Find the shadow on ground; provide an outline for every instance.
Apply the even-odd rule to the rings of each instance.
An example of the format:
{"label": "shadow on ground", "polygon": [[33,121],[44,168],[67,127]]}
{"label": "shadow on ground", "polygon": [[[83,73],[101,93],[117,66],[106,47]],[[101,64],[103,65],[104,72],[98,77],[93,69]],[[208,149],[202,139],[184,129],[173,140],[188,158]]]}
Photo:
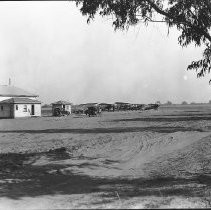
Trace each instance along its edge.
{"label": "shadow on ground", "polygon": [[[46,195],[63,195],[80,194],[98,192],[102,194],[102,196],[112,200],[116,195],[116,191],[121,198],[128,198],[140,196],[187,196],[187,197],[194,196],[203,196],[205,188],[210,188],[211,184],[211,178],[205,175],[201,175],[191,179],[187,179],[168,177],[163,178],[161,177],[156,177],[150,180],[144,179],[134,179],[96,178],[82,174],[75,174],[74,171],[69,171],[67,175],[61,172],[64,168],[74,166],[69,164],[61,165],[51,164],[51,160],[63,160],[73,158],[66,152],[65,148],[58,148],[60,149],[53,150],[43,153],[18,154],[16,153],[0,154],[0,196],[15,199],[19,199],[24,196],[31,197]],[[37,159],[43,157],[47,158],[49,162],[43,165],[35,165],[33,164]],[[79,165],[77,167],[89,167],[91,164]],[[112,161],[107,160],[106,164],[112,164]],[[54,171],[54,174],[49,172]]]}
{"label": "shadow on ground", "polygon": [[[183,127],[177,126],[173,127],[169,126],[168,127],[162,126],[152,126],[148,127],[120,127],[104,128],[84,129],[54,129],[34,130],[1,130],[0,133],[36,133],[65,133],[84,134],[88,134],[107,133],[118,133],[137,132],[141,132],[148,131],[162,133],[170,133],[182,131],[195,131],[204,132],[202,131],[204,130],[195,128],[187,127]],[[142,118],[139,118],[135,119],[124,119],[124,121],[126,121],[145,120]]]}
{"label": "shadow on ground", "polygon": [[173,115],[165,115],[165,117],[159,117],[159,115],[155,116],[157,117],[143,117],[139,118],[123,119],[116,119],[111,121],[114,122],[138,122],[136,121],[145,122],[172,122],[189,121],[196,121],[207,120],[211,120],[211,116],[205,115],[207,116],[183,116],[182,114],[182,117],[178,115],[174,115],[178,117],[169,117]]}

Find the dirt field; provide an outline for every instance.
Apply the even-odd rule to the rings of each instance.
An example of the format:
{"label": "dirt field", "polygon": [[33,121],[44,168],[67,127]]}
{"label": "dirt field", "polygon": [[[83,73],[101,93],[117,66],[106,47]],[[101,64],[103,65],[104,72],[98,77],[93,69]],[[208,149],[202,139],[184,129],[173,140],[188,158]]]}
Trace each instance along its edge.
{"label": "dirt field", "polygon": [[211,168],[211,105],[179,105],[177,106],[162,107],[157,111],[152,110],[141,112],[134,111],[126,112],[103,113],[101,117],[90,117],[72,115],[67,117],[47,117],[23,119],[0,119],[0,209],[49,209],[82,208],[201,208],[211,207],[211,178],[210,174]]}

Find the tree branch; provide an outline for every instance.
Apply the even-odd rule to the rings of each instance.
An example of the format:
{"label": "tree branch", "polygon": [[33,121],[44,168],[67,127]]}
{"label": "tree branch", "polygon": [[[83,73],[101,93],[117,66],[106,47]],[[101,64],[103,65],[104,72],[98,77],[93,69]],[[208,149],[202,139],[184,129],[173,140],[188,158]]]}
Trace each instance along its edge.
{"label": "tree branch", "polygon": [[182,22],[178,22],[176,18],[163,10],[155,4],[153,0],[146,0],[144,1],[148,2],[149,6],[150,4],[152,8],[158,13],[170,19],[171,20],[175,21],[182,24],[186,25],[192,28],[199,33],[200,33],[205,37],[211,42],[211,38],[210,34],[205,31],[201,28],[197,26],[192,25],[192,24],[185,20],[181,21]]}

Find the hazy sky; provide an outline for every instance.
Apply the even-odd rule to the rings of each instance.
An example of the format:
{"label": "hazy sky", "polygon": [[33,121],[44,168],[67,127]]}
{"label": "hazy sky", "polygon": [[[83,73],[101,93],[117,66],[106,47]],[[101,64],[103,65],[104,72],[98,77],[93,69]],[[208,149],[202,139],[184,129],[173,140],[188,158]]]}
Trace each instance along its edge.
{"label": "hazy sky", "polygon": [[167,28],[163,23],[157,24],[149,24],[148,28],[143,25],[138,25],[125,32],[120,31],[114,32],[109,18],[99,18],[87,25],[86,20],[74,3],[65,1],[61,2],[0,2],[0,84],[7,84],[10,77],[13,85],[38,94],[42,103],[50,103],[61,99],[70,101],[75,104],[89,102],[110,102],[121,101],[139,103],[153,103],[157,101],[165,102],[169,100],[176,103],[180,103],[185,100],[189,102],[208,102],[211,98],[211,87],[208,83],[209,77],[197,79],[195,71],[187,71],[186,67],[192,60],[200,58],[202,50],[192,46],[182,49],[177,43],[178,32],[174,28],[167,37]]}

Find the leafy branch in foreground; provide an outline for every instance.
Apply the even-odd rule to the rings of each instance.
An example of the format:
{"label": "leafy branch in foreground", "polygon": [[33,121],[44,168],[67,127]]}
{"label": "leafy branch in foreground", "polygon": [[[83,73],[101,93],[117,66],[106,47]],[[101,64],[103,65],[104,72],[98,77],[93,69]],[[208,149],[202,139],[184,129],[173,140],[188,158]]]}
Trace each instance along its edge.
{"label": "leafy branch in foreground", "polygon": [[[79,7],[82,14],[87,16],[87,24],[98,14],[103,17],[107,16],[111,16],[113,20],[112,24],[115,30],[119,29],[122,30],[127,30],[131,26],[142,22],[147,25],[150,22],[165,22],[169,28],[176,27],[181,33],[178,38],[178,44],[185,48],[192,43],[194,43],[196,47],[201,46],[205,46],[202,59],[198,61],[194,61],[188,66],[188,70],[197,70],[197,77],[203,77],[206,73],[210,73],[211,65],[210,61],[211,57],[211,36],[210,32],[211,24],[211,0],[138,0],[75,0],[78,7]],[[161,17],[161,20],[156,18]]]}

